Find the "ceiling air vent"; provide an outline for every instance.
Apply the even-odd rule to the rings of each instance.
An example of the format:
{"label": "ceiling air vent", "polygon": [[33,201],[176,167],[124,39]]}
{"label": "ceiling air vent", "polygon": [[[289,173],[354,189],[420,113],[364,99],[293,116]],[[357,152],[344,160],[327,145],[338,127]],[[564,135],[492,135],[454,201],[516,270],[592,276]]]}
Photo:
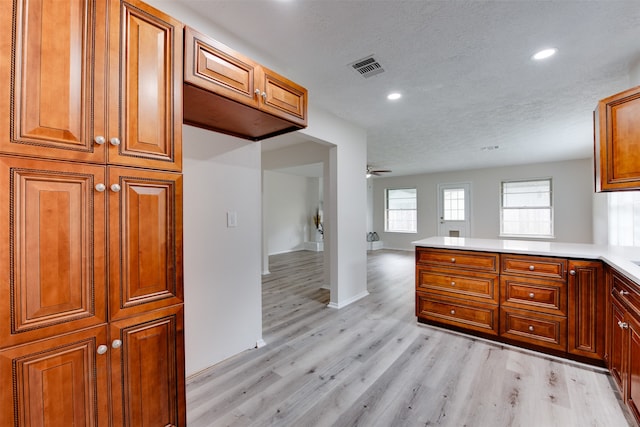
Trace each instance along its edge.
{"label": "ceiling air vent", "polygon": [[381,64],[371,55],[348,65],[351,67],[363,77],[368,78],[381,73],[385,71]]}

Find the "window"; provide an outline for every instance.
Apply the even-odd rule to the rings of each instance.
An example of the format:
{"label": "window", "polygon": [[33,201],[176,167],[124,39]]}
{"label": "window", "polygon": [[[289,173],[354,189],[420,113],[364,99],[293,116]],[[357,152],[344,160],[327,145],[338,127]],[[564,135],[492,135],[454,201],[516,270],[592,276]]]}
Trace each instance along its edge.
{"label": "window", "polygon": [[628,246],[640,246],[640,192],[634,191],[628,192],[613,192],[608,194],[608,204],[609,244],[613,245]]}
{"label": "window", "polygon": [[456,188],[454,189],[443,189],[443,220],[448,221],[465,221],[465,188]]}
{"label": "window", "polygon": [[501,236],[540,237],[553,237],[552,185],[551,179],[544,179],[521,181],[504,181],[501,185],[501,227],[500,232]]}
{"label": "window", "polygon": [[385,196],[385,232],[400,232],[417,233],[417,192],[415,188],[408,188],[406,189],[386,189]]}

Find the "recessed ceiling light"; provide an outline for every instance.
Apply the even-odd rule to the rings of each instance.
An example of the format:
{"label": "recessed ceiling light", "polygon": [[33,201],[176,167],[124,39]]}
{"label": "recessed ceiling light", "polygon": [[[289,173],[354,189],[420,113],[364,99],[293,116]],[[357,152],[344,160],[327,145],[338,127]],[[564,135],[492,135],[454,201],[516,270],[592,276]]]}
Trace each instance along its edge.
{"label": "recessed ceiling light", "polygon": [[401,98],[402,96],[401,94],[397,92],[392,92],[394,93],[390,93],[387,97],[388,100],[396,100]]}
{"label": "recessed ceiling light", "polygon": [[544,49],[539,51],[532,56],[532,59],[536,60],[540,60],[548,58],[552,56],[557,52],[557,48],[547,48],[549,49]]}

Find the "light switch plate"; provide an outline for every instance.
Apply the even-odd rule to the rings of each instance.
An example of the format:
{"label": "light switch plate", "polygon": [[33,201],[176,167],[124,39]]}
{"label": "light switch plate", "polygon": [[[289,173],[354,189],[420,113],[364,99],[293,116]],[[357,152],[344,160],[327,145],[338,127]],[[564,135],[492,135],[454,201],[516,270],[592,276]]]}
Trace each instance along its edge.
{"label": "light switch plate", "polygon": [[227,227],[229,228],[233,227],[237,227],[237,212],[233,211],[229,211],[228,213],[227,211]]}

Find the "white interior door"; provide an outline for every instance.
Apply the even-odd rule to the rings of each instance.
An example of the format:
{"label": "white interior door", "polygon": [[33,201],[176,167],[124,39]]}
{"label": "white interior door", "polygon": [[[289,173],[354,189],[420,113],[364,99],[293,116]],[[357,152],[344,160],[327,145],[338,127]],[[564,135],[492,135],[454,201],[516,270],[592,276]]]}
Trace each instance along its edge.
{"label": "white interior door", "polygon": [[470,235],[470,183],[459,183],[457,184],[438,184],[438,235],[442,236],[457,237],[465,237]]}

